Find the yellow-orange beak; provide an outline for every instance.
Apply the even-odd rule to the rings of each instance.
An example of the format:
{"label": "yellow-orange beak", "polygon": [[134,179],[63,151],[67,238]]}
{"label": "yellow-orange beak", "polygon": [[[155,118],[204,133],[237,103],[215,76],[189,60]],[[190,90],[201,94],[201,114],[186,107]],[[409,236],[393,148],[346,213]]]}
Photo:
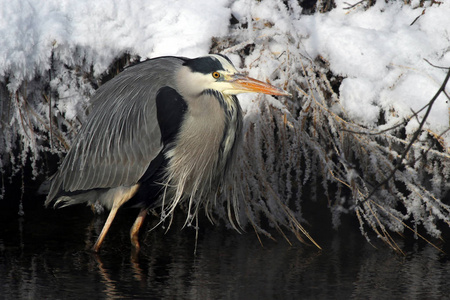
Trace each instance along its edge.
{"label": "yellow-orange beak", "polygon": [[271,95],[284,96],[292,97],[293,96],[289,93],[272,85],[241,74],[236,74],[231,77],[230,82],[233,87],[233,89],[240,93],[251,92],[262,93]]}

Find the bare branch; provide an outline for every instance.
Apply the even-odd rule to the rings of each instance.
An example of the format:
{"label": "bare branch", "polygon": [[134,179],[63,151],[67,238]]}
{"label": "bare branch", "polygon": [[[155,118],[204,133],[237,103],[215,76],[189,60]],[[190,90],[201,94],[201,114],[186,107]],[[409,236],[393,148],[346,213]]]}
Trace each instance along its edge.
{"label": "bare branch", "polygon": [[449,68],[446,76],[442,84],[437,92],[431,100],[429,101],[427,110],[419,125],[418,129],[414,133],[414,134],[406,148],[403,152],[400,158],[395,165],[395,168],[391,172],[388,177],[378,184],[366,198],[358,204],[360,205],[366,202],[371,199],[371,198],[382,186],[386,184],[394,177],[395,173],[399,168],[403,166],[403,161],[411,148],[418,138],[428,117],[432,107],[434,103],[441,93],[443,93],[448,82],[450,78],[450,68]]}

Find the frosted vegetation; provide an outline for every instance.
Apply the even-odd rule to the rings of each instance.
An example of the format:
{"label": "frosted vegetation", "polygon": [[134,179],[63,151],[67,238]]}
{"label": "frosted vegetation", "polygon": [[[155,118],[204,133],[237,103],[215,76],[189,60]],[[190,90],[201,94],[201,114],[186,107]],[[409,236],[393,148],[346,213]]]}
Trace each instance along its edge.
{"label": "frosted vegetation", "polygon": [[401,252],[392,234],[412,231],[417,238],[436,239],[450,226],[449,183],[450,172],[449,89],[446,85],[450,63],[450,3],[446,1],[342,1],[318,0],[315,8],[301,8],[299,1],[251,0],[210,2],[197,0],[195,4],[179,1],[167,8],[166,1],[136,1],[131,4],[96,1],[59,1],[19,1],[1,5],[0,16],[0,116],[1,120],[0,165],[5,180],[20,172],[25,165],[32,164],[33,176],[41,178],[47,172],[44,153],[53,153],[63,158],[86,115],[89,99],[99,85],[131,62],[162,55],[198,56],[210,52],[227,54],[237,67],[258,78],[284,88],[295,95],[292,99],[255,95],[240,95],[245,115],[245,143],[240,155],[240,168],[235,170],[233,187],[226,187],[213,206],[207,208],[213,220],[223,222],[239,230],[252,228],[259,234],[272,236],[264,225],[266,220],[281,233],[292,231],[302,240],[313,241],[303,227],[302,206],[326,197],[334,226],[339,227],[342,214],[351,214],[359,221],[361,233],[369,239],[376,236]]}

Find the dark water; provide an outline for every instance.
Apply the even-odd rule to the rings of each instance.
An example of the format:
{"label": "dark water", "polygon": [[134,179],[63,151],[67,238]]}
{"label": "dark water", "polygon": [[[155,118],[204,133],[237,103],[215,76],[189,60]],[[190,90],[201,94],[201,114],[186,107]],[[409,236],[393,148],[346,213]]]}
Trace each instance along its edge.
{"label": "dark water", "polygon": [[[357,227],[352,226],[336,231],[326,226],[310,230],[324,249],[320,251],[313,247],[304,245],[294,240],[292,247],[277,234],[278,242],[262,237],[263,247],[254,232],[240,234],[219,226],[211,226],[204,222],[198,238],[197,252],[194,256],[195,231],[189,228],[180,230],[182,219],[177,220],[167,233],[161,228],[141,235],[142,249],[138,256],[132,257],[128,233],[137,211],[127,210],[120,212],[107,237],[100,254],[96,255],[87,250],[94,243],[104,221],[104,216],[95,216],[85,207],[75,207],[54,211],[36,206],[25,210],[25,216],[19,217],[15,209],[5,208],[0,213],[0,299],[109,299],[113,298],[158,299],[429,299],[445,299],[450,297],[450,264],[447,257],[427,244],[414,242],[407,246],[407,256],[397,255],[381,243],[375,248],[362,238]],[[147,222],[147,229],[151,228],[152,222]]]}

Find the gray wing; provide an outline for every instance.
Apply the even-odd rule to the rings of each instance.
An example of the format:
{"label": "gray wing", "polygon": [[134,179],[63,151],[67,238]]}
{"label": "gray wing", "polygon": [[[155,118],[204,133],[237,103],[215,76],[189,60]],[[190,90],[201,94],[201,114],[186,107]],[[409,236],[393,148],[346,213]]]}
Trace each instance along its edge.
{"label": "gray wing", "polygon": [[122,186],[130,186],[136,184],[153,160],[162,149],[160,129],[157,122],[156,101],[156,96],[159,89],[165,86],[174,87],[174,75],[183,62],[181,58],[171,57],[165,57],[144,62],[125,70],[119,75],[100,87],[92,99],[92,109],[87,121],[82,127],[59,169],[52,179],[51,187],[46,201],[48,205],[60,192],[67,192],[84,191],[97,188],[108,188]]}

